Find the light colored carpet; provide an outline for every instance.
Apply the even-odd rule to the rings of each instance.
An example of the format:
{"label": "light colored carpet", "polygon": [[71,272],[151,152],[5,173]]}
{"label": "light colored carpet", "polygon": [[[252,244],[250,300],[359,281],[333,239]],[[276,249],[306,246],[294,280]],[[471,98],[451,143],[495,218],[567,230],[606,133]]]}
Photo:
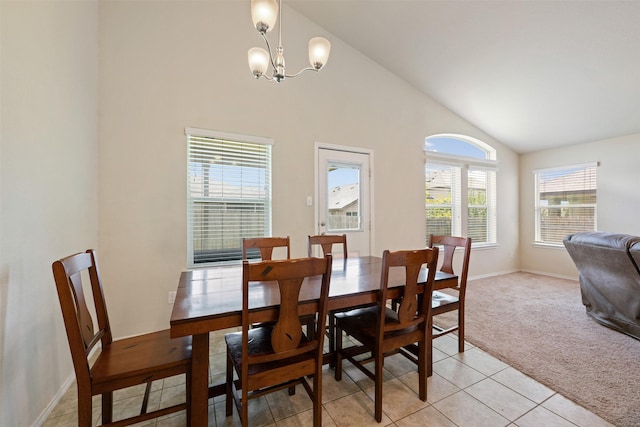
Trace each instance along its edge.
{"label": "light colored carpet", "polygon": [[640,341],[600,325],[587,315],[582,304],[578,282],[528,273],[513,273],[467,282],[466,337],[468,341],[617,426],[640,426]]}

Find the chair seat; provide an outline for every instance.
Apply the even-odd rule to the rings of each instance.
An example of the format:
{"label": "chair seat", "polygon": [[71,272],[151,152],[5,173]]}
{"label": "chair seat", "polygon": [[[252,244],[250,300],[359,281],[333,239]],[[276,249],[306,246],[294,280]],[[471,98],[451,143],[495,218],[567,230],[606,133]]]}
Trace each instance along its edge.
{"label": "chair seat", "polygon": [[93,383],[97,387],[93,394],[100,394],[99,388],[100,383],[110,383],[121,377],[124,383],[137,384],[167,377],[166,373],[175,370],[176,374],[186,371],[184,367],[190,363],[192,350],[191,337],[171,338],[169,329],[114,341],[112,344],[102,349],[92,368]]}
{"label": "chair seat", "polygon": [[432,299],[432,309],[435,310],[440,307],[452,304],[455,304],[459,302],[459,297],[442,292],[438,291],[434,291]]}
{"label": "chair seat", "polygon": [[[336,321],[338,327],[354,337],[359,341],[366,345],[373,344],[376,339],[376,329],[378,313],[378,305],[368,307],[360,308],[345,312],[340,312],[335,314]],[[393,331],[389,331],[385,333],[385,338],[390,338],[394,336],[402,336],[419,330],[416,325],[411,327]],[[385,308],[385,324],[390,326],[399,323],[397,313],[389,308]]]}
{"label": "chair seat", "polygon": [[[249,337],[249,347],[248,351],[250,355],[272,354],[274,351],[271,342],[271,335],[273,328],[268,326],[250,329],[248,333]],[[249,366],[249,376],[264,371],[271,371],[280,367],[289,366],[307,360],[314,360],[313,355],[309,353],[305,353],[300,355],[276,361],[257,364],[253,364]],[[234,364],[240,372],[242,358],[242,332],[233,332],[225,335],[225,341]],[[310,341],[303,333],[301,340],[301,345]]]}

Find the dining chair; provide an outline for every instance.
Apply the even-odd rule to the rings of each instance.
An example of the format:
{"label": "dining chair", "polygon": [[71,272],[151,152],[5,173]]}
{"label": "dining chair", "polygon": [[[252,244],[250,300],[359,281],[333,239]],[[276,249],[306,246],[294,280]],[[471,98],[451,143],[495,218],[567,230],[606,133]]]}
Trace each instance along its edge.
{"label": "dining chair", "polygon": [[[242,332],[225,334],[227,352],[226,391],[226,416],[231,416],[234,402],[244,427],[248,424],[248,400],[288,387],[290,394],[294,393],[296,384],[302,384],[313,403],[313,427],[321,427],[322,399],[323,330],[326,320],[328,295],[331,272],[331,254],[323,258],[308,258],[251,263],[243,260],[242,317]],[[316,320],[314,334],[305,334],[298,314],[303,281],[319,275],[319,297],[313,316]],[[274,286],[279,296],[276,319],[274,323],[262,323],[266,326],[255,327],[257,313],[249,309],[250,302],[264,294],[266,286]],[[306,377],[313,378],[313,389],[308,383]],[[234,371],[238,378],[238,384],[234,379]]]}
{"label": "dining chair", "polygon": [[[54,262],[52,266],[54,278],[61,307],[76,377],[78,402],[78,426],[93,426],[92,405],[92,396],[102,395],[102,425],[111,425],[113,418],[113,392],[135,385],[146,384],[140,415],[118,421],[116,425],[129,425],[186,409],[188,422],[190,420],[189,397],[187,392],[185,403],[147,412],[149,396],[152,381],[182,374],[186,375],[186,389],[190,390],[191,376],[191,337],[171,339],[168,330],[160,331],[118,340],[113,339],[95,251],[90,249],[85,252],[72,255]],[[97,320],[97,327],[87,305],[83,282],[88,276],[93,308]],[[89,359],[99,347],[99,353],[92,365]]]}
{"label": "dining chair", "polygon": [[342,258],[346,260],[348,257],[346,234],[338,235],[328,235],[308,235],[308,255],[310,258],[313,254],[313,248],[316,246],[320,246],[322,250],[323,255],[330,254],[336,259],[333,249],[333,245],[341,245]]}
{"label": "dining chair", "polygon": [[[432,333],[432,340],[457,330],[458,340],[458,352],[464,352],[465,336],[464,334],[465,330],[464,326],[465,320],[465,298],[472,239],[468,238],[449,236],[430,235],[429,247],[443,247],[440,270],[450,274],[454,274],[453,262],[454,254],[457,248],[463,248],[463,254],[458,284],[457,286],[446,292],[438,291],[434,291],[432,299]],[[434,318],[439,315],[457,310],[458,314],[457,324],[447,328],[437,325]],[[432,372],[431,355],[430,357],[429,370],[429,376]]]}
{"label": "dining chair", "polygon": [[260,255],[261,260],[272,260],[273,252],[275,248],[284,248],[286,251],[286,259],[290,259],[290,239],[288,235],[287,237],[268,237],[246,238],[242,238],[242,256],[243,260],[254,258],[257,251]]}
{"label": "dining chair", "polygon": [[[382,415],[382,398],[384,357],[396,353],[406,345],[417,344],[418,356],[419,397],[424,402],[427,398],[427,365],[431,351],[429,322],[431,311],[431,304],[421,304],[420,301],[429,301],[433,291],[435,273],[437,266],[438,248],[391,252],[387,250],[383,251],[382,270],[377,305],[336,314],[336,357],[335,380],[340,381],[342,377],[342,365],[344,357],[375,382],[375,420],[381,423]],[[391,278],[393,285],[402,284],[396,310],[389,307]],[[423,291],[424,298],[419,298],[418,280],[425,264],[428,268],[426,280]],[[357,340],[356,344],[343,349],[343,332]],[[364,360],[357,357],[370,351],[372,355]],[[374,362],[374,369],[371,370],[364,365]]]}

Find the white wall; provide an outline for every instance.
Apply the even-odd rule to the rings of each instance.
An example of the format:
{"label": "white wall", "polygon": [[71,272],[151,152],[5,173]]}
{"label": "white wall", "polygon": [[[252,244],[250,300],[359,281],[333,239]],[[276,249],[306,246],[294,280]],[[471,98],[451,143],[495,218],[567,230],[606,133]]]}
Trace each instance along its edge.
{"label": "white wall", "polygon": [[518,269],[518,164],[517,155],[285,6],[285,44],[288,66],[292,71],[306,65],[306,41],[315,34],[330,37],[334,46],[328,65],[321,73],[305,75],[278,85],[252,79],[246,63],[246,49],[262,44],[250,21],[247,2],[231,1],[130,2],[6,1],[0,2],[1,71],[0,160],[0,426],[36,424],[73,372],[50,266],[55,259],[91,247],[97,248],[115,337],[168,327],[171,307],[167,303],[167,292],[175,289],[179,273],[186,267],[186,154],[185,127],[198,127],[274,138],[274,234],[291,234],[294,256],[304,255],[306,235],[313,231],[313,210],[304,203],[314,188],[313,163],[315,142],[371,148],[375,156],[375,252],[424,245],[423,137],[439,133],[462,133],[485,141],[499,150],[499,247],[472,253],[472,276]]}
{"label": "white wall", "polygon": [[375,245],[372,252],[425,245],[423,137],[438,133],[462,133],[483,140],[498,149],[499,171],[499,247],[472,253],[471,275],[517,270],[518,226],[518,160],[514,153],[379,66],[284,5],[283,14],[283,40],[288,69],[295,72],[306,64],[306,42],[314,35],[324,35],[332,41],[332,53],[326,68],[317,74],[309,74],[277,84],[253,79],[246,62],[247,50],[262,43],[251,23],[247,2],[232,1],[200,2],[102,2],[100,14],[100,232],[101,264],[115,336],[120,336],[168,327],[171,308],[167,303],[167,293],[175,289],[180,272],[186,268],[186,153],[185,126],[275,138],[273,153],[273,235],[291,235],[293,256],[304,256],[306,235],[314,231],[313,207],[306,207],[306,196],[314,193],[314,142],[373,148],[375,159]]}
{"label": "white wall", "polygon": [[520,156],[520,214],[521,226],[520,263],[523,270],[543,272],[561,276],[577,278],[577,271],[565,249],[534,246],[535,228],[534,204],[535,200],[533,171],[537,169],[578,164],[597,161],[600,165],[597,169],[597,230],[602,231],[640,235],[640,222],[637,217],[640,210],[640,194],[638,190],[640,179],[640,169],[638,165],[640,158],[640,133],[627,136],[532,153]]}
{"label": "white wall", "polygon": [[97,143],[98,2],[2,1],[0,7],[1,96],[0,101],[0,359],[0,426],[28,426],[36,422],[65,382],[71,378],[73,370],[51,269],[54,260],[89,247],[94,247],[98,244]]}

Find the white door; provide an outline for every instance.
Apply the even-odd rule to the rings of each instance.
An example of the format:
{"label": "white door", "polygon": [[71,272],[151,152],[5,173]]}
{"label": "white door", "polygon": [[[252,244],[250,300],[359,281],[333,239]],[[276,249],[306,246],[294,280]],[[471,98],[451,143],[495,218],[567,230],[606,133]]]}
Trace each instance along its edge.
{"label": "white door", "polygon": [[349,151],[355,149],[347,147],[335,147],[317,147],[316,184],[316,234],[346,234],[349,256],[366,256],[371,254],[371,152]]}

